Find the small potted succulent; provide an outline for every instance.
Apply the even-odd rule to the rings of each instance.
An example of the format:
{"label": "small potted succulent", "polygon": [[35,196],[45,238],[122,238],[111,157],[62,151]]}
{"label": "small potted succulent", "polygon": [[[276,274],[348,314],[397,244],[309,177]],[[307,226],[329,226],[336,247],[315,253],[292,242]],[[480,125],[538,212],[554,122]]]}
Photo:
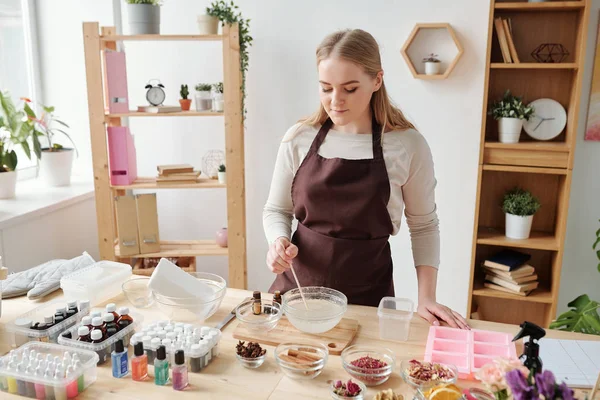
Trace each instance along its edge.
{"label": "small potted succulent", "polygon": [[529,238],[534,214],[538,211],[541,205],[539,200],[528,191],[518,187],[505,192],[502,205],[502,209],[506,216],[505,221],[505,233],[506,237],[514,239],[525,239]]}
{"label": "small potted succulent", "polygon": [[220,83],[213,84],[213,111],[218,112],[222,112],[224,109],[224,100],[223,93],[224,91],[223,82],[218,82]]}
{"label": "small potted succulent", "polygon": [[225,184],[226,182],[226,166],[223,164],[221,164],[218,169],[218,180],[220,184]]}
{"label": "small potted succulent", "polygon": [[195,103],[196,111],[209,111],[212,107],[212,102],[211,93],[212,85],[207,83],[200,83],[195,86],[196,93],[195,94]]}
{"label": "small potted succulent", "polygon": [[430,53],[427,57],[423,58],[422,62],[425,64],[425,71],[426,75],[435,75],[440,74],[441,61],[438,59],[438,55],[433,53]]}
{"label": "small potted succulent", "polygon": [[146,34],[160,34],[160,10],[161,0],[126,0],[129,26],[129,32],[131,35]]}
{"label": "small potted succulent", "polygon": [[180,94],[181,98],[179,102],[183,111],[189,111],[190,109],[191,103],[191,99],[188,99],[189,92],[188,87],[188,86],[183,84],[181,85]]}
{"label": "small potted succulent", "polygon": [[489,112],[498,123],[499,141],[502,143],[518,143],[523,125],[524,121],[529,120],[534,114],[534,106],[529,106],[524,104],[521,97],[513,96],[508,89],[502,99],[493,103]]}

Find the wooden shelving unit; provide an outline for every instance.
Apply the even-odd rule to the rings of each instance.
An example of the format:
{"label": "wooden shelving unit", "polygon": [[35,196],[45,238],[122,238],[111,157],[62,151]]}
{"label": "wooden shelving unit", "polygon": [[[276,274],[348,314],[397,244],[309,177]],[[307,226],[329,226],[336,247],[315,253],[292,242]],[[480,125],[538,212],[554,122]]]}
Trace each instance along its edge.
{"label": "wooden shelving unit", "polygon": [[[524,1],[492,0],[490,8],[479,165],[468,304],[468,316],[477,311],[479,318],[490,321],[517,324],[527,320],[546,326],[555,318],[559,291],[569,198],[579,111],[587,26],[590,9],[590,0],[531,3]],[[523,132],[518,144],[505,144],[498,141],[497,122],[487,115],[490,104],[501,96],[507,88],[528,102],[540,98],[551,98],[561,103],[568,113],[567,128],[556,138],[548,142],[536,141]],[[512,248],[532,255],[529,264],[535,267],[540,286],[526,297],[483,287],[484,274],[480,266],[484,260],[504,248]],[[534,218],[531,236],[523,241],[505,237],[505,217],[500,207],[504,193],[514,186],[524,187],[540,199],[542,206]],[[511,18],[512,35],[521,63],[504,63],[493,23],[495,17]],[[568,49],[570,55],[561,63],[537,63],[530,54],[540,43],[560,43]]]}
{"label": "wooden shelving unit", "polygon": [[[229,256],[229,266],[228,287],[247,289],[245,194],[244,146],[239,37],[239,28],[237,24],[223,26],[223,35],[116,35],[114,27],[99,27],[98,22],[85,22],[83,28],[90,127],[100,254],[102,259],[128,261],[132,258],[167,257]],[[224,112],[199,112],[193,111],[159,114],[131,111],[127,113],[111,114],[107,112],[103,71],[103,51],[117,49],[117,41],[220,41],[223,46],[223,56]],[[111,126],[121,126],[122,118],[137,117],[224,117],[225,150],[227,170],[227,184],[223,185],[214,180],[199,180],[193,183],[157,182],[155,178],[138,178],[132,185],[114,186],[110,185],[106,127]],[[159,252],[123,257],[119,253],[115,217],[114,197],[135,189],[227,189],[228,248],[220,248],[214,240],[162,241]]]}

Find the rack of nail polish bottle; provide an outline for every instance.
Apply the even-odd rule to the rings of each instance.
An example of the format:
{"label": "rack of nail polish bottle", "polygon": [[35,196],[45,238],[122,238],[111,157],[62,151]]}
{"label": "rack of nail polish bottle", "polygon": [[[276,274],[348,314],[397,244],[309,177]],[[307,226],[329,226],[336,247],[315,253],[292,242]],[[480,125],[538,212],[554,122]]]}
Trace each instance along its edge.
{"label": "rack of nail polish bottle", "polygon": [[74,350],[61,345],[38,342],[28,342],[0,358],[0,391],[23,396],[31,398],[63,400],[74,398],[89,386],[96,381],[96,366],[98,358],[96,353],[83,350]]}
{"label": "rack of nail polish bottle", "polygon": [[[74,326],[59,335],[58,342],[59,344],[74,348],[96,352],[98,356],[98,365],[111,361],[111,354],[115,347],[116,342],[122,339],[126,348],[129,344],[130,338],[132,337],[136,329],[143,321],[143,317],[136,313],[130,312],[129,315],[133,318],[133,322],[113,335],[105,339],[98,343],[92,343],[78,340],[78,331],[79,325]],[[101,308],[92,308],[89,315],[97,314],[103,315],[106,311]]]}
{"label": "rack of nail polish bottle", "polygon": [[156,321],[141,328],[141,331],[133,335],[130,342],[132,346],[141,341],[144,345],[144,350],[148,357],[148,364],[153,365],[157,350],[160,345],[164,345],[167,352],[167,358],[170,365],[174,364],[175,351],[180,350],[184,350],[186,363],[190,372],[197,373],[202,371],[215,358],[219,355],[219,343],[222,335],[220,330],[212,327],[204,326],[199,326],[173,321]]}
{"label": "rack of nail polish bottle", "polygon": [[89,301],[69,302],[61,300],[45,304],[19,316],[15,319],[6,325],[6,329],[12,336],[12,347],[18,347],[30,341],[35,341],[53,343],[57,343],[58,336],[65,330],[79,323],[82,317],[89,312]]}

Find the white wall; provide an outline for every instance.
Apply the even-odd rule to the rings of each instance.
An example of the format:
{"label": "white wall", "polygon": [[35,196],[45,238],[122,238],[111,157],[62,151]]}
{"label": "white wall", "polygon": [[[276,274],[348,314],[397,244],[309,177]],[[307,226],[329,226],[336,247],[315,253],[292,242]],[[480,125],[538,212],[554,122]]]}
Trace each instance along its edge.
{"label": "white wall", "polygon": [[596,266],[600,262],[592,248],[595,239],[595,233],[600,227],[600,181],[597,174],[600,169],[600,142],[585,141],[584,136],[586,125],[595,51],[600,5],[600,0],[593,0],[590,15],[590,21],[587,32],[588,36],[585,65],[582,88],[578,130],[569,209],[567,232],[561,279],[561,288],[559,298],[559,313],[568,309],[567,304],[581,294],[587,294],[593,299],[600,301],[600,274]]}

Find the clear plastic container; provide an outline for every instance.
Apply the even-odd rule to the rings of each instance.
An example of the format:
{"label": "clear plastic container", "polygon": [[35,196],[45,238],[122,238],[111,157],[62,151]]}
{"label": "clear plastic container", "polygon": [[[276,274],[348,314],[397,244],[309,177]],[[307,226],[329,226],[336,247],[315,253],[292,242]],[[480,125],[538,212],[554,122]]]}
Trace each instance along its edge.
{"label": "clear plastic container", "polygon": [[[82,317],[90,310],[83,310],[78,312],[74,315],[54,325],[47,329],[39,330],[29,328],[32,322],[44,322],[44,318],[50,316],[54,316],[57,308],[66,306],[67,302],[63,300],[45,304],[17,317],[17,318],[6,325],[6,329],[12,336],[12,343],[13,347],[18,347],[30,341],[35,341],[57,343],[58,336],[65,330],[78,324]],[[26,321],[30,321],[29,325]]]}
{"label": "clear plastic container", "polygon": [[[83,350],[75,350],[55,344],[35,342],[29,342],[0,358],[0,391],[32,398],[74,398],[96,381],[97,372],[96,368],[98,355],[92,352]],[[46,376],[42,373],[38,375],[35,371],[39,365],[40,360],[45,360],[48,355],[52,358],[59,357],[70,366],[68,376],[65,370],[55,375],[55,370],[51,371],[52,377]],[[18,368],[23,365],[26,357],[29,365],[34,365],[30,368]],[[36,357],[34,364],[29,364],[29,358],[33,353]]]}
{"label": "clear plastic container", "polygon": [[[116,342],[121,339],[124,341],[124,346],[128,346],[130,339],[133,335],[137,326],[143,321],[143,317],[141,315],[134,313],[128,313],[133,319],[133,323],[122,329],[112,336],[99,343],[92,343],[80,341],[77,340],[78,337],[77,332],[79,326],[74,326],[61,334],[58,339],[58,343],[73,348],[86,350],[95,352],[98,356],[98,365],[100,365],[111,360],[111,353],[114,349]],[[102,311],[104,314],[105,309],[92,309],[91,312],[98,311]],[[63,336],[66,332],[70,332],[71,338]]]}
{"label": "clear plastic container", "polygon": [[410,324],[413,316],[414,304],[411,299],[392,297],[384,297],[380,302],[378,309],[379,324],[380,340],[403,341],[408,340],[410,329]]}
{"label": "clear plastic container", "polygon": [[93,306],[117,296],[121,293],[121,285],[132,276],[132,271],[131,266],[127,264],[110,261],[99,261],[87,267],[70,274],[64,277],[60,280],[60,285],[67,299],[89,299],[92,306]]}

